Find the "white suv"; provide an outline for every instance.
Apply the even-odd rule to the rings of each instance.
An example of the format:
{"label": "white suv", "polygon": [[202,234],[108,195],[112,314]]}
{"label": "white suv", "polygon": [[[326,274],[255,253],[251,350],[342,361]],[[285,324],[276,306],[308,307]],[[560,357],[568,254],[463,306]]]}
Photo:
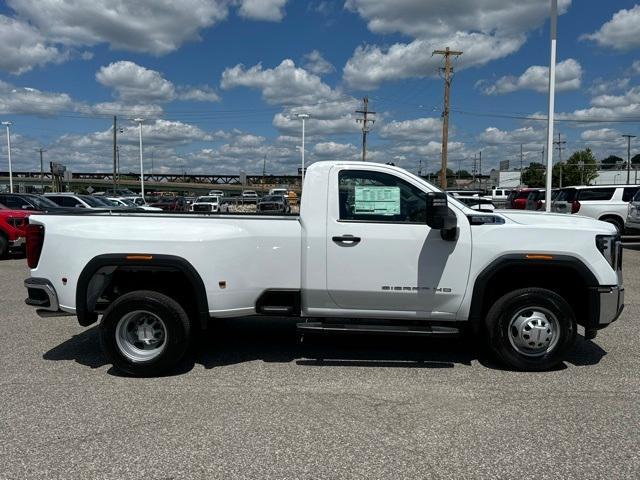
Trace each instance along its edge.
{"label": "white suv", "polygon": [[640,189],[640,185],[598,185],[596,186],[579,186],[562,188],[553,202],[552,211],[559,213],[565,213],[578,214],[611,223],[617,228],[618,232],[623,233],[625,222],[628,212],[629,203]]}

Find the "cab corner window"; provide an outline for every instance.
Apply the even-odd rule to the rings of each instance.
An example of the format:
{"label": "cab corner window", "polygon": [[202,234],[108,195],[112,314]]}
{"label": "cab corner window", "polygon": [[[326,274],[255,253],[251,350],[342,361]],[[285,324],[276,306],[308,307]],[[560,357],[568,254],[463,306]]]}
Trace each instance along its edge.
{"label": "cab corner window", "polygon": [[392,222],[399,223],[426,223],[426,193],[418,188],[391,174],[372,171],[344,170],[339,173],[338,181],[339,185],[339,220],[346,221]]}

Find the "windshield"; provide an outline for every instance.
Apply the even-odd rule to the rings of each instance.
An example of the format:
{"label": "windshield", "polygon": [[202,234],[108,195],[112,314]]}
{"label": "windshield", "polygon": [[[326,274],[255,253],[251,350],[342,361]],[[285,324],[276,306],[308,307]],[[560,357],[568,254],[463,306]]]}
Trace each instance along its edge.
{"label": "windshield", "polygon": [[217,203],[218,201],[218,197],[214,196],[206,196],[202,197],[198,197],[196,201],[198,203]]}
{"label": "windshield", "polygon": [[281,202],[284,200],[282,195],[270,195],[268,196],[263,197],[262,201],[271,202]]}
{"label": "windshield", "polygon": [[32,197],[31,195],[26,197],[26,199],[40,210],[44,210],[52,208],[59,208],[59,205],[52,201],[46,198],[34,195]]}
{"label": "windshield", "polygon": [[96,197],[92,197],[87,195],[78,195],[78,197],[88,204],[90,206],[96,208],[100,208],[106,206],[111,206],[111,205],[107,203],[107,204],[100,202]]}

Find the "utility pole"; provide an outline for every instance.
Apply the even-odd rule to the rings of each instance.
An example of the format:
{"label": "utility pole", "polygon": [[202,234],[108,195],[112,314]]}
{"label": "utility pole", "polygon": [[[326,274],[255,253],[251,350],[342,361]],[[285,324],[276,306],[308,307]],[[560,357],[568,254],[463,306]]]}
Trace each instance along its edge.
{"label": "utility pole", "polygon": [[362,124],[362,162],[366,161],[366,138],[367,134],[370,130],[369,126],[374,124],[375,119],[368,119],[368,115],[375,115],[376,112],[368,110],[368,97],[365,96],[363,99],[363,110],[356,110],[355,113],[359,113],[363,115],[363,118],[357,118],[356,122]]}
{"label": "utility pole", "polygon": [[562,146],[568,142],[561,140],[561,135],[559,131],[558,134],[558,140],[553,142],[555,144],[559,154],[559,162],[562,162],[562,151],[566,148]]}
{"label": "utility pole", "polygon": [[422,158],[420,158],[419,161],[418,176],[421,177],[422,175]]}
{"label": "utility pole", "polygon": [[442,189],[446,189],[447,183],[446,175],[447,165],[448,130],[449,110],[449,94],[451,83],[451,76],[452,70],[450,58],[453,55],[457,57],[462,55],[463,51],[453,51],[448,47],[444,50],[434,50],[431,55],[443,55],[445,60],[445,65],[443,69],[444,73],[444,102],[442,115],[443,123],[441,157],[441,172],[440,185]]}
{"label": "utility pole", "polygon": [[628,144],[628,150],[627,171],[627,184],[630,184],[630,163],[631,165],[630,156],[630,146],[631,138],[635,138],[636,136],[634,135],[624,134],[623,137],[627,138]]}
{"label": "utility pole", "polygon": [[43,152],[44,152],[48,151],[42,148],[39,148],[37,151],[39,152],[40,160],[40,170],[41,190],[43,194],[44,192],[44,181],[43,160]]}
{"label": "utility pole", "polygon": [[520,144],[520,170],[522,173],[523,167],[523,144]]}
{"label": "utility pole", "polygon": [[117,186],[116,182],[117,164],[117,118],[114,114],[113,121],[113,192],[116,196],[116,190]]}
{"label": "utility pole", "polygon": [[262,178],[262,182],[263,184],[266,183],[266,161],[267,155],[265,154],[263,158],[263,165]]}

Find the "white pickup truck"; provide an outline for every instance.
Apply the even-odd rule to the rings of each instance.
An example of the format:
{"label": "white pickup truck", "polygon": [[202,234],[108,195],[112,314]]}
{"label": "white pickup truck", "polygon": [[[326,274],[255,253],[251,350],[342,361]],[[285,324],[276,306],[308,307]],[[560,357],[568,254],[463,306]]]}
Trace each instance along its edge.
{"label": "white pickup truck", "polygon": [[24,281],[28,291],[27,303],[36,307],[42,316],[73,314],[84,327],[100,319],[99,330],[104,353],[118,369],[136,375],[154,375],[171,368],[183,356],[195,331],[212,326],[217,318],[256,315],[299,316],[301,332],[322,331],[396,333],[446,337],[468,332],[487,341],[490,350],[511,369],[546,370],[563,361],[575,342],[578,324],[583,325],[588,339],[617,319],[623,309],[624,293],[621,277],[621,245],[613,225],[577,216],[513,211],[489,214],[473,211],[417,176],[399,168],[368,162],[317,162],[308,168],[299,216],[255,216],[202,214],[101,212],[31,215],[27,232],[27,257],[32,276]]}

